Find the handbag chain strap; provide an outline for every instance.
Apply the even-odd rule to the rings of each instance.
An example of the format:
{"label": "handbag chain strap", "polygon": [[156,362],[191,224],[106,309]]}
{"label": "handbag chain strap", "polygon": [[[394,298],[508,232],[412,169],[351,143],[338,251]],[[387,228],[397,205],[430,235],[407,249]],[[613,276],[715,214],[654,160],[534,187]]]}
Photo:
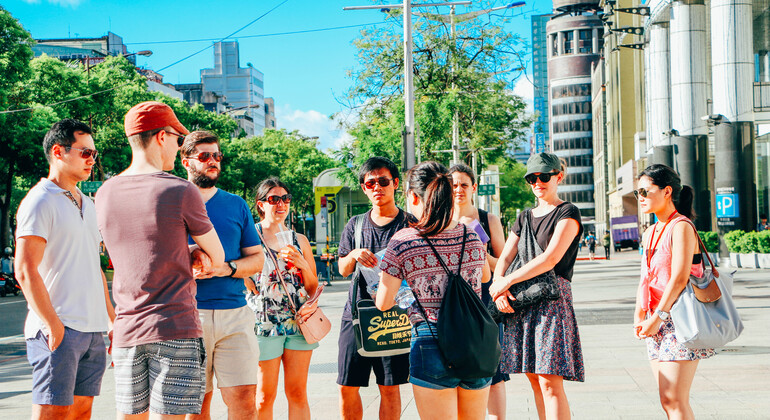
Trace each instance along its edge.
{"label": "handbag chain strap", "polygon": [[278,263],[277,259],[273,253],[266,244],[263,234],[261,224],[257,230],[258,234],[267,254],[269,255],[272,261],[274,266],[274,270],[282,285],[288,299],[290,303],[295,316],[297,313],[297,309],[285,283],[282,271],[278,267]]}

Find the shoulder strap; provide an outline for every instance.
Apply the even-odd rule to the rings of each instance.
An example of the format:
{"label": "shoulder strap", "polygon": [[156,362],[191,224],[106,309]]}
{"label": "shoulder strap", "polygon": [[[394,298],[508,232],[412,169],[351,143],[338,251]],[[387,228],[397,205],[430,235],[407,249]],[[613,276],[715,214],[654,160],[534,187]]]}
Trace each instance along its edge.
{"label": "shoulder strap", "polygon": [[[449,276],[451,276],[451,272],[440,255],[436,250],[428,238],[424,236],[424,239],[434,253],[445,272]],[[466,225],[462,223],[463,229],[463,236],[460,255],[459,260],[457,274],[459,277],[463,259],[466,241],[467,229]]]}
{"label": "shoulder strap", "polygon": [[[701,253],[705,255],[712,269],[712,273],[713,273],[715,277],[719,278],[719,273],[710,256],[695,226],[689,218],[683,216],[682,220],[686,221],[694,230],[695,235],[698,241]],[[704,264],[705,266],[705,259]]]}
{"label": "shoulder strap", "polygon": [[289,293],[283,277],[282,273],[278,267],[278,262],[275,256],[271,250],[265,245],[263,233],[260,225],[257,232],[264,247],[266,252],[269,256],[274,266],[274,270],[283,287],[285,293],[292,307],[292,309],[296,316],[297,309],[292,298]]}
{"label": "shoulder strap", "polygon": [[355,228],[354,232],[355,244],[355,249],[361,248],[362,236],[362,232],[363,224],[365,220],[366,213],[355,216]]}

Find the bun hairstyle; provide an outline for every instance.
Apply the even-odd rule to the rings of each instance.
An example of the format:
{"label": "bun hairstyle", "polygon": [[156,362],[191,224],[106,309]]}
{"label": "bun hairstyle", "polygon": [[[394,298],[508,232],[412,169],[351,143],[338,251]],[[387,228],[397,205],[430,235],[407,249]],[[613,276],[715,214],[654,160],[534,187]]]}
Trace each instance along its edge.
{"label": "bun hairstyle", "polygon": [[458,163],[450,167],[449,171],[449,175],[456,173],[462,173],[467,175],[470,178],[472,186],[476,184],[476,177],[473,169],[466,164],[462,163]]}
{"label": "bun hairstyle", "polygon": [[672,192],[671,197],[677,211],[679,213],[690,219],[695,219],[695,214],[692,207],[694,198],[694,191],[691,187],[686,185],[682,186],[680,177],[671,167],[661,164],[653,164],[644,169],[638,177],[647,176],[652,180],[652,183],[662,189],[666,187],[672,187]]}
{"label": "bun hairstyle", "polygon": [[[279,178],[275,177],[271,177],[262,181],[256,188],[256,197],[255,201],[257,202],[266,200],[268,196],[270,190],[276,187],[283,188],[287,193],[291,193],[288,188]],[[264,218],[265,214],[263,210],[255,203],[256,208],[260,218]]]}
{"label": "bun hairstyle", "polygon": [[446,167],[436,161],[426,161],[410,169],[407,175],[407,191],[411,191],[422,199],[424,206],[423,215],[417,223],[413,223],[412,227],[416,228],[422,237],[433,236],[441,232],[452,222],[453,200],[452,181]]}

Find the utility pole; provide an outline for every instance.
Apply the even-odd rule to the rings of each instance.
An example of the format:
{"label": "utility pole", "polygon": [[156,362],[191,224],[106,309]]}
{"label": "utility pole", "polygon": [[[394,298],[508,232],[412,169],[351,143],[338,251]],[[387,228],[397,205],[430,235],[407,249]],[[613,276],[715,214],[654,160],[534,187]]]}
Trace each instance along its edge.
{"label": "utility pole", "polygon": [[444,6],[470,5],[472,1],[465,1],[411,4],[411,0],[403,0],[402,4],[357,6],[344,7],[343,10],[354,10],[375,9],[383,11],[388,11],[391,9],[402,9],[403,15],[404,45],[404,85],[405,119],[404,129],[402,132],[404,144],[404,156],[403,169],[409,169],[416,165],[415,130],[414,101],[413,72],[412,41],[412,8]]}

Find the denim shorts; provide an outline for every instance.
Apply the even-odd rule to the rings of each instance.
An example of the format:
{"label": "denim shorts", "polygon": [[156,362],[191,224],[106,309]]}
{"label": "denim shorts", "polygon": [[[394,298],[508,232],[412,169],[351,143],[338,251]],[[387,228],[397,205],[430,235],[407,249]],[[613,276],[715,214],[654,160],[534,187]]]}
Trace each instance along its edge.
{"label": "denim shorts", "polygon": [[106,350],[102,332],[82,332],[66,327],[63,339],[59,346],[52,353],[48,346],[48,338],[42,331],[38,331],[36,338],[26,339],[27,357],[32,367],[33,386],[32,393],[32,404],[43,405],[68,406],[74,404],[74,395],[81,396],[98,396],[99,394],[103,375],[107,367],[106,358]]}
{"label": "denim shorts", "polygon": [[[425,321],[412,327],[412,335],[410,357],[410,375],[409,382],[415,385],[431,389],[452,389],[458,387],[469,390],[477,390],[490,386],[492,377],[466,380],[455,377],[445,367],[442,356],[438,348],[438,343],[431,334],[431,330]],[[430,324],[434,332],[436,332],[436,324]]]}

